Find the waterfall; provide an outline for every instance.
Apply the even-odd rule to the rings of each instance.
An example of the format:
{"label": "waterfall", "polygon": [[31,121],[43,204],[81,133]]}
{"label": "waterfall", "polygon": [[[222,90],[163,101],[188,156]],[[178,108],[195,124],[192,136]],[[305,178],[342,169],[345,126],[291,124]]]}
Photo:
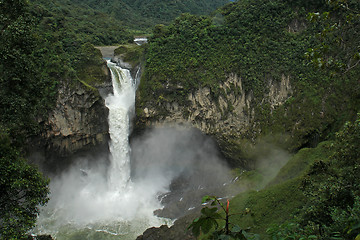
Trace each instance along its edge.
{"label": "waterfall", "polygon": [[[194,201],[193,189],[199,189],[203,186],[214,186],[222,181],[222,176],[227,170],[220,161],[214,145],[203,137],[197,136],[196,131],[192,130],[165,128],[153,129],[134,139],[132,153],[129,144],[130,124],[135,104],[136,76],[133,80],[129,71],[120,67],[108,61],[108,66],[111,72],[113,87],[113,93],[106,97],[105,102],[109,110],[108,118],[110,139],[109,147],[110,151],[110,165],[106,157],[97,159],[93,162],[86,158],[77,160],[68,170],[51,179],[50,185],[51,193],[49,204],[42,208],[34,234],[51,234],[56,240],[71,240],[80,239],[97,240],[108,239],[133,240],[144,232],[146,228],[173,223],[168,219],[160,218],[154,215],[154,211],[163,207],[159,201],[159,197],[169,192],[172,180],[182,176],[189,177],[193,183],[189,184],[190,193],[189,198]],[[184,205],[183,196],[179,192],[170,198],[169,202],[177,204],[174,209],[180,206],[186,206],[185,211],[193,206]],[[130,153],[134,161],[131,165],[134,170],[130,175]],[[140,75],[139,69],[135,76]],[[178,209],[183,214],[183,210]]]}
{"label": "waterfall", "polygon": [[[131,118],[134,113],[135,99],[135,93],[137,85],[136,78],[132,78],[129,70],[124,69],[109,61],[107,65],[111,72],[113,88],[113,93],[106,96],[105,103],[109,110],[108,118],[110,139],[109,147],[110,151],[110,164],[104,159],[97,159],[96,164],[90,165],[88,159],[81,159],[67,171],[52,179],[50,183],[51,194],[49,203],[41,211],[34,233],[50,234],[57,239],[62,240],[75,239],[70,236],[81,236],[77,239],[88,239],[92,240],[107,239],[120,239],[133,240],[147,228],[164,224],[166,220],[155,217],[153,211],[162,207],[156,197],[161,188],[156,187],[151,188],[151,178],[140,182],[132,182],[130,178],[130,152],[129,139]],[[136,76],[140,75],[138,70]]]}
{"label": "waterfall", "polygon": [[109,173],[109,180],[110,188],[114,188],[120,190],[125,190],[130,181],[130,149],[128,140],[130,125],[130,114],[134,112],[135,92],[136,85],[128,69],[124,69],[109,61],[107,62],[108,66],[111,72],[113,88],[113,94],[106,98],[106,105],[109,110],[109,132],[111,140],[110,144],[111,162]]}

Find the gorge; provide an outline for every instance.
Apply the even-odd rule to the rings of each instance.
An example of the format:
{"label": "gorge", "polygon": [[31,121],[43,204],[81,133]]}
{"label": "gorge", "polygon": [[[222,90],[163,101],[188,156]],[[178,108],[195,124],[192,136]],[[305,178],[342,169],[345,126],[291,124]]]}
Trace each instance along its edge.
{"label": "gorge", "polygon": [[[110,3],[90,0],[18,1],[0,0],[0,166],[0,224],[0,239],[40,238],[44,236],[28,236],[29,232],[48,235],[60,239],[158,239],[176,240],[193,239],[200,235],[200,239],[223,238],[242,233],[266,239],[300,238],[321,240],[334,238],[352,240],[360,236],[357,226],[359,213],[360,153],[359,36],[360,6],[358,1],[289,0],[237,1],[216,0],[198,1],[165,1],[155,5],[156,0],[146,1],[117,0]],[[215,196],[228,204],[223,213],[217,216],[217,222],[196,220],[201,227],[187,229],[194,219],[216,210],[201,202],[202,196]],[[230,213],[229,222],[236,227],[224,231],[222,227],[228,225],[221,218]],[[133,42],[133,36],[147,36],[147,41],[141,40],[142,46]],[[194,13],[215,11],[208,15],[192,15],[189,11]],[[101,52],[108,44],[110,51],[105,56]]]}
{"label": "gorge", "polygon": [[52,193],[50,197],[50,201],[40,214],[36,231],[43,234],[50,234],[57,239],[76,239],[80,238],[95,239],[133,239],[148,227],[159,224],[163,221],[153,216],[153,211],[160,206],[156,201],[156,193],[161,189],[146,189],[140,184],[134,184],[130,178],[130,148],[128,139],[130,131],[130,123],[133,113],[136,85],[137,79],[132,78],[129,70],[123,69],[108,61],[107,65],[111,73],[113,92],[106,96],[105,101],[109,111],[109,132],[110,136],[109,151],[109,163],[104,159],[95,159],[92,163],[86,158],[78,160],[64,172],[53,178],[50,188]]}
{"label": "gorge", "polygon": [[[209,193],[218,187],[231,180],[225,162],[218,153],[213,142],[198,131],[182,127],[168,127],[164,126],[147,131],[144,135],[135,137],[130,148],[129,139],[131,128],[131,122],[134,116],[135,94],[138,78],[133,79],[129,70],[120,67],[108,60],[107,64],[112,76],[113,93],[109,93],[104,100],[109,111],[108,121],[110,138],[109,147],[109,156],[101,158],[93,156],[91,161],[87,156],[75,158],[72,164],[52,178],[50,186],[51,195],[48,205],[42,209],[34,233],[41,234],[49,234],[57,239],[75,239],[79,238],[96,239],[134,239],[147,228],[164,224],[171,224],[172,219],[160,218],[154,215],[154,211],[161,208],[161,199],[170,198],[171,205],[175,202],[184,202],[185,206],[169,211],[174,213],[162,215],[174,218],[184,215],[184,211],[196,207],[203,194]],[[176,187],[170,192],[171,185],[175,186],[173,181],[178,181],[181,187]],[[194,190],[199,191],[194,195]]]}

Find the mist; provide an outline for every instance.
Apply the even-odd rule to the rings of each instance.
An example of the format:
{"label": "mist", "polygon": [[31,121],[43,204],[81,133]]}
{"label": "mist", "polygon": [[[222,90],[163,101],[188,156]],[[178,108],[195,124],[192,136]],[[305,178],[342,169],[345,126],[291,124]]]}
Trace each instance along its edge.
{"label": "mist", "polygon": [[229,170],[224,159],[222,159],[215,142],[208,136],[203,135],[199,130],[195,129],[162,127],[153,129],[147,132],[141,137],[132,141],[131,168],[132,179],[134,183],[147,182],[155,183],[160,186],[168,187],[172,180],[181,176],[186,181],[188,186],[194,188],[211,186],[223,184],[229,179]]}
{"label": "mist", "polygon": [[[112,165],[105,159],[97,159],[97,161],[89,161],[84,158],[79,160],[66,171],[51,180],[50,187],[51,191],[50,200],[47,206],[42,209],[38,223],[37,231],[57,236],[58,230],[67,225],[77,229],[116,224],[127,222],[131,225],[138,225],[136,234],[140,234],[148,227],[157,226],[171,222],[167,219],[161,218],[154,215],[154,211],[163,207],[160,201],[160,196],[171,191],[175,181],[180,182],[175,189],[181,188],[181,194],[186,191],[202,189],[221,185],[230,180],[227,166],[219,153],[215,142],[209,137],[202,134],[199,130],[193,129],[163,127],[149,130],[142,135],[133,139],[131,146],[131,176],[125,183],[119,182],[120,189],[109,177]],[[118,230],[121,235],[123,230]]]}
{"label": "mist", "polygon": [[[256,190],[259,190],[267,186],[276,177],[283,167],[287,164],[291,157],[291,154],[286,150],[284,148],[281,143],[279,144],[273,136],[267,136],[266,138],[260,139],[253,145],[248,144],[246,147],[246,156],[248,160],[249,171],[253,171],[260,177],[255,181],[250,184],[250,188],[253,188],[256,184]],[[246,190],[249,188],[243,188]]]}
{"label": "mist", "polygon": [[[94,160],[90,158],[81,158],[76,161],[65,171],[53,178],[50,184],[51,195],[48,205],[41,210],[36,229],[38,233],[50,234],[58,239],[69,239],[73,236],[78,239],[78,232],[89,231],[93,233],[102,233],[122,237],[119,239],[133,239],[147,228],[172,222],[167,218],[175,219],[194,207],[195,201],[199,206],[201,197],[206,194],[206,190],[212,193],[216,188],[220,188],[230,181],[229,170],[219,152],[215,142],[208,136],[202,134],[200,130],[178,126],[174,127],[165,126],[151,129],[132,139],[131,146],[129,140],[131,120],[134,107],[136,83],[132,78],[129,70],[123,69],[108,61],[108,66],[111,72],[114,92],[105,98],[106,105],[109,109],[109,132],[110,136],[109,149],[109,156]],[[97,236],[92,238],[87,234],[80,237],[88,239],[102,239]],[[159,209],[167,209],[160,214]]]}
{"label": "mist", "polygon": [[264,176],[263,183],[264,186],[277,176],[282,167],[286,165],[289,160],[291,156],[289,152],[275,145],[268,142],[261,142],[256,145],[256,151],[255,168]]}

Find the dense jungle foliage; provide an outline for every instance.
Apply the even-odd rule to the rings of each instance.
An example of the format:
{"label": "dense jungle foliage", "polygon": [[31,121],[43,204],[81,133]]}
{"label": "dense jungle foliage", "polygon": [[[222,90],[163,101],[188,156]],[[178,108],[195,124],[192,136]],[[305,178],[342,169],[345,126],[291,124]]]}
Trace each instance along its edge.
{"label": "dense jungle foliage", "polygon": [[89,5],[92,8],[107,14],[122,22],[125,25],[136,31],[148,31],[156,24],[166,24],[170,22],[175,18],[182,13],[189,13],[199,15],[209,14],[217,8],[229,2],[229,0],[184,0],[180,1],[170,0],[149,0],[145,1],[141,0],[125,0],[111,1],[107,0],[103,1],[95,0],[77,0],[73,2]]}
{"label": "dense jungle foliage", "polygon": [[[354,118],[360,106],[358,77],[360,69],[358,65],[359,57],[359,18],[358,14],[360,7],[358,1],[349,1],[342,7],[322,1],[259,1],[245,0],[228,4],[211,17],[186,14],[179,17],[169,26],[156,25],[149,43],[146,60],[146,69],[139,90],[140,101],[157,107],[158,119],[167,116],[166,103],[176,102],[186,106],[189,92],[194,92],[201,87],[208,86],[214,99],[223,96],[226,100],[226,94],[219,86],[229,75],[234,73],[241,77],[243,86],[247,94],[251,94],[259,100],[252,103],[256,113],[255,122],[262,122],[259,131],[263,134],[289,133],[292,137],[291,142],[287,143],[289,149],[293,150],[312,145],[314,139],[319,140],[325,139],[343,124],[344,120]],[[283,76],[289,76],[296,93],[281,107],[271,114],[270,104],[259,104],[269,81],[280,81]],[[325,18],[315,18],[319,14],[328,16]],[[248,133],[249,138],[254,138],[253,131]],[[297,121],[297,126],[292,125]]]}
{"label": "dense jungle foliage", "polygon": [[36,133],[38,129],[37,119],[51,106],[56,92],[54,78],[50,77],[49,73],[41,69],[43,59],[37,58],[39,40],[34,33],[34,19],[28,11],[28,6],[25,1],[0,1],[0,94],[1,98],[0,107],[0,188],[1,193],[0,202],[0,239],[22,239],[28,230],[34,226],[38,211],[38,206],[47,203],[48,181],[33,167],[28,165],[20,150],[28,136]]}
{"label": "dense jungle foliage", "polygon": [[47,203],[49,190],[48,185],[49,181],[42,176],[35,167],[29,165],[20,152],[12,146],[11,137],[0,128],[0,189],[1,193],[0,202],[0,239],[26,239],[26,234],[35,224],[39,210],[39,205],[43,205]]}
{"label": "dense jungle foliage", "polygon": [[262,234],[265,239],[269,238],[274,240],[287,239],[347,239],[352,240],[360,238],[359,197],[359,168],[360,160],[359,156],[360,138],[360,116],[353,122],[347,122],[337,134],[334,140],[321,143],[315,148],[304,148],[291,158],[287,164],[282,168],[277,177],[262,190],[249,192],[239,195],[233,199],[232,204],[234,208],[233,212],[238,212],[245,208],[250,208],[255,215],[245,218],[238,216],[234,216],[233,221],[240,225],[243,229],[249,227],[255,232]]}
{"label": "dense jungle foliage", "polygon": [[79,46],[79,44],[88,42],[94,45],[107,45],[118,44],[128,42],[133,40],[133,36],[129,32],[124,26],[124,23],[100,11],[94,9],[85,4],[80,1],[60,0],[53,1],[37,0],[30,0],[32,13],[38,20],[40,29],[47,37],[52,38],[50,41],[57,40],[63,42],[65,51],[71,53]]}

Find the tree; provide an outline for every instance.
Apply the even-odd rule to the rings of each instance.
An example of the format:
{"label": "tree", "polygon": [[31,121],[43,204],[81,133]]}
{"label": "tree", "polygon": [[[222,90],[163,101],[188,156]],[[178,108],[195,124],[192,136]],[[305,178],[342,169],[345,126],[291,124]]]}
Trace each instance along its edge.
{"label": "tree", "polygon": [[33,133],[36,128],[38,116],[45,113],[46,104],[49,92],[52,85],[49,78],[41,78],[41,68],[33,55],[37,44],[37,40],[33,31],[34,26],[33,19],[28,13],[26,1],[21,0],[15,1],[5,0],[0,2],[0,95],[1,99],[0,104],[0,124],[9,129],[11,134],[19,145],[24,141],[26,135]]}
{"label": "tree", "polygon": [[355,237],[360,237],[360,175],[360,113],[357,119],[354,123],[348,122],[344,125],[343,129],[336,134],[336,140],[332,146],[334,153],[332,157],[327,162],[319,161],[312,166],[307,176],[302,183],[305,195],[309,198],[309,204],[304,208],[303,224],[312,224],[317,230],[320,239],[355,239]]}
{"label": "tree", "polygon": [[42,176],[36,169],[28,164],[25,159],[21,157],[17,150],[11,146],[11,142],[9,136],[4,130],[0,130],[0,207],[0,239],[21,239],[25,237],[27,232],[34,226],[39,210],[39,205],[43,205],[47,203],[49,190],[48,185],[49,181]]}
{"label": "tree", "polygon": [[319,29],[316,35],[318,41],[316,45],[308,50],[306,57],[316,66],[321,68],[325,67],[333,71],[334,70],[337,72],[346,73],[359,66],[360,60],[360,46],[358,40],[360,36],[360,5],[359,1],[349,0],[327,0],[325,8],[322,12],[315,12],[309,13],[308,19],[313,25]]}
{"label": "tree", "polygon": [[[201,216],[195,219],[190,225],[187,229],[191,229],[195,237],[199,237],[201,233],[208,234],[208,239],[218,240],[216,239],[229,240],[233,239],[244,240],[251,240],[259,239],[259,235],[246,232],[245,230],[234,224],[229,221],[229,218],[234,215],[245,215],[250,214],[250,209],[246,209],[244,212],[235,214],[230,214],[229,210],[230,202],[228,199],[226,206],[215,196],[204,196],[202,200],[203,205],[210,204],[211,208],[206,206],[201,209]],[[222,213],[218,210],[222,210]]]}
{"label": "tree", "polygon": [[38,206],[46,204],[48,200],[48,181],[34,167],[30,166],[20,153],[21,147],[25,140],[37,126],[37,118],[46,108],[46,101],[50,83],[48,78],[40,78],[41,73],[33,55],[36,47],[36,38],[33,34],[33,19],[27,10],[27,2],[23,0],[2,0],[0,6],[0,130],[0,239],[22,239],[34,225],[39,211]]}

